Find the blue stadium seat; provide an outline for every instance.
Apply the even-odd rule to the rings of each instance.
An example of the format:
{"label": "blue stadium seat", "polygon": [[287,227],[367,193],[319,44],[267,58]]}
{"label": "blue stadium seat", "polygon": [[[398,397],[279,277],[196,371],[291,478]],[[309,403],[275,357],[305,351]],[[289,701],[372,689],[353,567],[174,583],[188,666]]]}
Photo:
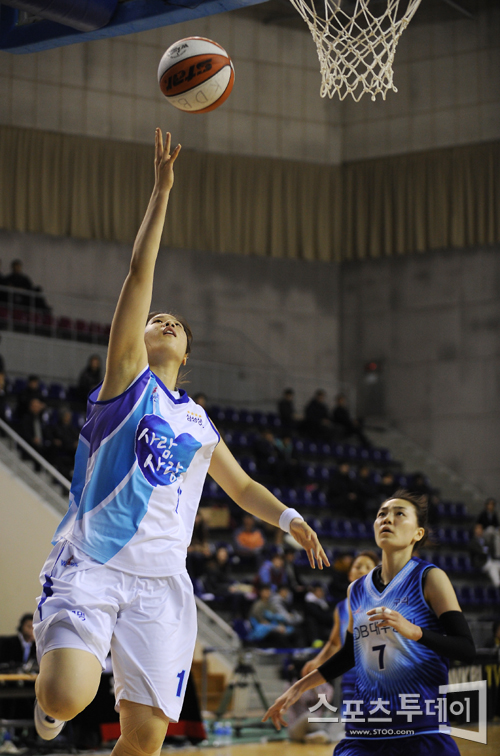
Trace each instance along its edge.
{"label": "blue stadium seat", "polygon": [[60,400],[62,401],[66,399],[66,389],[62,384],[58,383],[50,383],[48,390],[48,398],[54,400]]}

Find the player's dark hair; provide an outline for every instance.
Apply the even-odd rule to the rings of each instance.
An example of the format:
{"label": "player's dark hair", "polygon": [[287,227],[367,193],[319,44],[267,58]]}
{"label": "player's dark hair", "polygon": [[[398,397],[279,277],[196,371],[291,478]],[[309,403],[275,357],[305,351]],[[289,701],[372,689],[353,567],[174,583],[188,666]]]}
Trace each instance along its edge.
{"label": "player's dark hair", "polygon": [[428,496],[412,493],[404,488],[400,488],[391,496],[387,500],[401,499],[407,501],[412,504],[416,512],[418,526],[424,529],[424,534],[422,538],[414,544],[413,549],[422,547],[429,537],[430,531],[428,521]]}
{"label": "player's dark hair", "polygon": [[148,314],[146,324],[147,325],[151,319],[157,316],[165,313],[169,314],[182,325],[187,337],[187,343],[186,352],[188,355],[191,351],[191,348],[193,337],[192,331],[186,319],[181,316],[177,315],[173,313],[169,313],[168,310],[162,310],[158,311],[153,311]]}

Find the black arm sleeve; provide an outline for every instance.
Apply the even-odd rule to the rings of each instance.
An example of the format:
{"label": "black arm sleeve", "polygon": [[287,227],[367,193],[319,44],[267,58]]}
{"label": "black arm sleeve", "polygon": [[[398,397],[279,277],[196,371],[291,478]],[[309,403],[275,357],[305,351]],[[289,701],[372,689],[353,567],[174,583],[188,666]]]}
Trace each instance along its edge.
{"label": "black arm sleeve", "polygon": [[331,681],[337,677],[342,675],[355,666],[355,662],[353,640],[353,634],[347,631],[344,644],[340,650],[318,668],[318,672],[323,676],[326,681]]}
{"label": "black arm sleeve", "polygon": [[422,627],[422,637],[417,641],[444,657],[468,663],[473,663],[476,653],[475,645],[466,619],[461,611],[447,611],[442,614],[439,619],[444,631],[445,635]]}

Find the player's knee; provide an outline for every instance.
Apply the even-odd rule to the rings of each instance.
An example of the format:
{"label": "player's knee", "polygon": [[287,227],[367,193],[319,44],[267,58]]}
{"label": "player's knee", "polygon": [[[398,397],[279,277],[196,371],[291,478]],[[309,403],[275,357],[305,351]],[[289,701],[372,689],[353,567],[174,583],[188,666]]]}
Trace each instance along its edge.
{"label": "player's knee", "polygon": [[150,756],[160,750],[165,739],[167,728],[167,722],[159,717],[153,716],[137,728],[135,732],[137,746],[140,753]]}
{"label": "player's knee", "polygon": [[37,698],[40,706],[46,714],[56,719],[67,721],[72,719],[86,707],[90,701],[84,699],[78,691],[62,690],[56,686],[48,686],[40,687],[37,693]]}

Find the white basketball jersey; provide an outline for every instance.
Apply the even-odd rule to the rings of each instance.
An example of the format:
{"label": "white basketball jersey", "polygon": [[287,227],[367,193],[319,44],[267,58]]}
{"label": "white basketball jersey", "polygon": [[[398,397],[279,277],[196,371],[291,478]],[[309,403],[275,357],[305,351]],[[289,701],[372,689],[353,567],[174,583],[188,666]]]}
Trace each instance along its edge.
{"label": "white basketball jersey", "polygon": [[161,577],[179,574],[185,570],[186,551],[191,539],[195,517],[212,454],[220,437],[204,410],[181,390],[177,399],[148,366],[122,395],[107,401],[97,401],[100,385],[89,396],[87,419],[82,429],[76,454],[69,509],[56,532],[53,543],[65,538],[99,562],[123,571],[146,577]]}

